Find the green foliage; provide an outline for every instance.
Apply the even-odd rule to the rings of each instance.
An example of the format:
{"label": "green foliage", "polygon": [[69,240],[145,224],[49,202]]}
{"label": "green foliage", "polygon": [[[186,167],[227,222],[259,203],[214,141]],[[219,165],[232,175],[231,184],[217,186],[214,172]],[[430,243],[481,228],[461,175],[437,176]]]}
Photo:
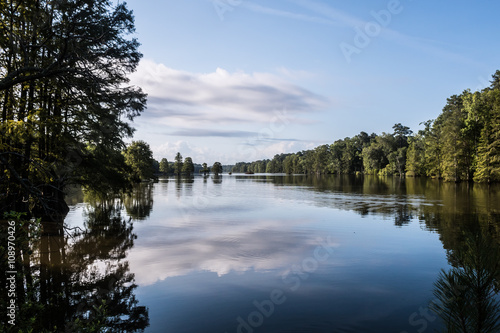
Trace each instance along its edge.
{"label": "green foliage", "polygon": [[217,175],[223,172],[223,170],[222,166],[220,162],[215,162],[212,167],[211,170],[215,175]]}
{"label": "green foliage", "polygon": [[194,173],[194,165],[191,157],[186,157],[182,168],[182,172],[188,176]]}
{"label": "green foliage", "polygon": [[443,170],[442,175],[445,180],[450,181],[459,181],[468,178],[466,170],[469,167],[465,164],[471,160],[466,158],[467,150],[467,141],[462,130],[465,128],[465,120],[466,114],[463,105],[462,96],[458,96],[454,95],[448,99],[447,104],[444,108],[443,112],[440,116],[442,119],[442,131],[443,147],[442,162]]}
{"label": "green foliage", "polygon": [[409,140],[409,146],[406,154],[407,158],[406,163],[406,172],[407,176],[421,176],[426,174],[425,148],[423,136],[417,135]]}
{"label": "green foliage", "polygon": [[496,295],[500,274],[500,250],[497,243],[491,237],[480,233],[466,234],[464,243],[452,255],[458,265],[447,272],[442,271],[435,285],[434,294],[436,298],[429,307],[441,317],[446,326],[448,332],[492,332],[498,332],[500,328],[500,302],[496,299]]}
{"label": "green foliage", "polygon": [[[61,210],[65,187],[75,182],[97,190],[105,190],[119,186],[126,187],[131,183],[122,175],[127,173],[125,165],[113,152],[120,152],[124,147],[124,138],[132,136],[133,130],[128,123],[144,110],[147,96],[138,88],[128,85],[130,73],[134,72],[141,57],[136,39],[129,37],[134,31],[134,17],[124,4],[114,4],[108,0],[70,1],[27,0],[22,2],[0,1],[0,24],[2,31],[0,38],[0,160],[0,192],[9,194],[0,198],[0,210],[12,209],[48,215]],[[91,175],[117,173],[119,177],[99,176],[97,181]]]}
{"label": "green foliage", "polygon": [[269,160],[260,160],[249,163],[243,162],[239,162],[234,166],[233,167],[231,171],[237,173],[244,173],[250,171],[250,172],[259,173],[265,173],[267,168],[267,164],[271,161]]}
{"label": "green foliage", "polygon": [[326,174],[330,163],[330,153],[329,146],[327,145],[321,145],[323,146],[316,147],[313,152],[313,157],[312,172],[318,174]]}
{"label": "green foliage", "polygon": [[408,146],[408,139],[413,133],[408,126],[404,126],[400,123],[398,123],[393,126],[394,132],[393,134],[397,144],[398,148],[402,148]]}
{"label": "green foliage", "polygon": [[384,142],[381,137],[376,137],[373,143],[364,147],[361,154],[363,159],[363,164],[366,174],[376,174],[380,170],[386,167],[389,162],[386,154],[384,150]]}
{"label": "green foliage", "polygon": [[182,156],[179,151],[175,157],[175,160],[173,168],[174,168],[174,173],[179,176],[181,175],[183,168]]}
{"label": "green foliage", "polygon": [[170,170],[169,164],[167,159],[166,158],[162,158],[159,165],[159,171],[164,174],[168,174]]}
{"label": "green foliage", "polygon": [[[137,287],[127,262],[123,260],[137,237],[133,232],[132,220],[121,218],[123,204],[112,199],[105,201],[95,197],[94,205],[84,211],[86,215],[84,229],[65,229],[62,224],[53,223],[43,224],[38,220],[27,220],[25,213],[12,212],[4,214],[4,218],[15,221],[16,231],[16,303],[18,307],[16,313],[16,327],[5,322],[8,297],[0,297],[0,332],[9,332],[139,332],[149,325],[148,309],[143,306],[139,306],[134,291]],[[7,272],[7,260],[0,260],[0,267],[3,272]],[[7,225],[0,222],[0,234],[7,233]],[[0,254],[3,250],[5,243],[0,244]],[[5,274],[0,279],[5,285]],[[132,199],[134,203],[142,200]],[[89,244],[93,250],[89,252]]]}
{"label": "green foliage", "polygon": [[280,172],[280,168],[278,158],[277,160],[276,155],[266,166],[266,173],[278,173]]}
{"label": "green foliage", "polygon": [[[283,161],[283,172],[287,174],[297,174],[304,173],[303,169],[303,165],[300,153],[295,154],[287,155]],[[255,171],[258,172],[264,172],[262,171]]]}
{"label": "green foliage", "polygon": [[[473,180],[480,182],[496,182],[500,181],[500,88],[493,89],[483,92],[483,97],[485,101],[486,107],[484,107],[481,117],[482,123],[484,124],[481,130],[478,147],[477,170]],[[497,70],[497,76],[499,73]]]}
{"label": "green foliage", "polygon": [[161,172],[159,170],[160,167],[159,162],[155,159],[153,159],[152,162],[152,168],[153,172],[155,175]]}
{"label": "green foliage", "polygon": [[85,151],[85,156],[81,161],[81,165],[79,177],[85,188],[94,192],[98,195],[105,196],[111,193],[118,192],[122,190],[129,190],[132,185],[132,179],[134,172],[131,165],[127,164],[123,153],[117,150],[108,149],[104,146],[88,146]]}
{"label": "green foliage", "polygon": [[207,163],[203,163],[202,166],[202,170],[201,168],[200,173],[203,173],[205,175],[210,172],[210,168],[208,167]]}
{"label": "green foliage", "polygon": [[149,144],[141,140],[137,141],[133,141],[127,148],[124,152],[125,162],[133,171],[133,178],[138,181],[143,180],[147,180],[152,178],[154,174],[154,170],[153,163],[154,163],[153,154],[150,148]]}

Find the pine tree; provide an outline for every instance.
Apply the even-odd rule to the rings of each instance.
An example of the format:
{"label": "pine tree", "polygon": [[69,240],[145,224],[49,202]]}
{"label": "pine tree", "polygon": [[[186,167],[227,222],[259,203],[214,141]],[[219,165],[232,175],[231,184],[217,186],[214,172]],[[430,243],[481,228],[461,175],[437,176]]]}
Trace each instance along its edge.
{"label": "pine tree", "polygon": [[183,170],[183,164],[182,160],[183,158],[179,151],[175,157],[174,168],[174,173],[179,176],[180,176]]}
{"label": "pine tree", "polygon": [[474,177],[474,181],[481,182],[496,182],[500,181],[500,88],[484,91],[483,94],[488,106],[484,110],[482,117],[483,126],[479,143],[477,157],[477,168]]}
{"label": "pine tree", "polygon": [[464,178],[464,174],[463,170],[464,166],[464,150],[465,142],[462,130],[464,127],[464,121],[463,104],[461,96],[454,95],[448,99],[447,104],[444,108],[443,112],[440,116],[443,120],[443,147],[442,164],[443,168],[442,173],[443,178],[448,181],[459,181]]}

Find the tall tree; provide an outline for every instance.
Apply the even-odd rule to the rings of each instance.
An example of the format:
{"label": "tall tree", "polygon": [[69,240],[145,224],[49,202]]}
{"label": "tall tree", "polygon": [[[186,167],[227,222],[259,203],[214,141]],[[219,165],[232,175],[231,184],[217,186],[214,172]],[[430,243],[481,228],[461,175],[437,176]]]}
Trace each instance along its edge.
{"label": "tall tree", "polygon": [[406,172],[407,176],[421,176],[426,174],[425,163],[425,153],[424,138],[422,132],[413,137],[409,141],[409,145],[408,150],[406,156]]}
{"label": "tall tree", "polygon": [[137,141],[133,141],[131,145],[130,144],[124,152],[125,161],[132,169],[134,173],[134,178],[138,180],[144,180],[151,179],[154,173],[153,164],[153,154],[150,148],[149,144],[141,140]]}
{"label": "tall tree", "polygon": [[413,130],[412,132],[409,127],[405,126],[404,126],[400,123],[398,123],[393,126],[394,132],[393,134],[397,141],[398,148],[408,147],[408,138],[413,134]]}
{"label": "tall tree", "polygon": [[443,129],[442,122],[443,122],[441,118],[436,118],[438,119],[426,122],[427,132],[425,140],[425,158],[427,162],[427,175],[432,177],[441,178],[443,171]]}
{"label": "tall tree", "polygon": [[362,153],[363,162],[365,173],[372,174],[376,174],[389,163],[388,159],[384,152],[383,147],[381,143],[379,138],[377,137],[372,144],[367,146],[363,148]]}
{"label": "tall tree", "polygon": [[[115,5],[109,0],[69,1],[29,0],[23,1],[8,0],[0,2],[0,104],[0,185],[2,193],[9,193],[0,200],[0,210],[12,209],[26,211],[31,207],[40,212],[57,211],[63,199],[63,190],[67,184],[76,183],[98,190],[118,189],[127,183],[125,165],[117,153],[124,148],[123,137],[132,136],[133,130],[127,122],[140,114],[145,107],[146,95],[138,88],[129,86],[128,74],[135,71],[141,57],[136,39],[128,37],[134,30],[133,16],[124,3]],[[91,176],[109,174],[122,175],[121,180]]]}
{"label": "tall tree", "polygon": [[465,178],[465,160],[466,148],[467,143],[462,130],[464,127],[465,116],[462,98],[461,96],[454,95],[447,99],[447,103],[443,110],[443,113],[438,117],[441,117],[443,122],[443,179],[450,181],[459,181]]}
{"label": "tall tree", "polygon": [[215,175],[219,175],[218,174],[223,172],[222,164],[219,162],[215,162],[212,167],[211,170]]}
{"label": "tall tree", "polygon": [[330,163],[330,152],[329,145],[322,145],[315,148],[313,154],[313,159],[312,172],[318,174],[326,174]]}
{"label": "tall tree", "polygon": [[169,172],[169,164],[167,159],[166,158],[162,158],[161,162],[160,160],[159,170],[161,173],[168,174]]}
{"label": "tall tree", "polygon": [[181,175],[183,167],[183,158],[179,151],[175,157],[175,160],[173,168],[174,168],[174,173],[179,176],[180,175]]}
{"label": "tall tree", "polygon": [[346,146],[344,140],[338,140],[334,142],[334,143],[330,145],[330,149],[332,157],[331,172],[334,173],[338,174],[342,174],[344,170],[344,165],[343,154]]}
{"label": "tall tree", "polygon": [[480,182],[496,182],[500,181],[500,88],[494,88],[483,93],[487,103],[487,107],[485,107],[482,117],[483,126],[478,147],[477,168],[476,174],[474,176],[474,180]]}
{"label": "tall tree", "polygon": [[186,157],[182,168],[182,172],[188,176],[194,173],[194,165],[191,157]]}
{"label": "tall tree", "polygon": [[203,163],[202,165],[202,169],[199,171],[201,172],[205,175],[210,172],[210,170],[207,164],[208,163]]}

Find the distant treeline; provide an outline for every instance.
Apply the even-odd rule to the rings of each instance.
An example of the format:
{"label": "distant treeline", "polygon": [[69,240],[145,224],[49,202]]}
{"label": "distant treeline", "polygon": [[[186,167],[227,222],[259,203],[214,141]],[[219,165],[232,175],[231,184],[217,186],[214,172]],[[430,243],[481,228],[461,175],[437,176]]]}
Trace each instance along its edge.
{"label": "distant treeline", "polygon": [[127,147],[123,153],[125,157],[125,163],[131,170],[132,179],[137,181],[150,179],[160,175],[168,175],[172,174],[180,176],[181,175],[189,176],[200,173],[206,174],[213,173],[217,175],[233,166],[224,166],[219,162],[215,162],[210,168],[207,163],[199,164],[194,163],[191,157],[183,158],[179,151],[174,158],[174,162],[169,162],[165,157],[158,161],[153,158],[153,153],[148,143],[144,141],[134,141]]}
{"label": "distant treeline", "polygon": [[255,161],[250,163],[238,162],[231,171],[238,172],[304,174],[353,174],[357,173],[368,174],[410,176],[427,176],[452,181],[500,182],[500,70],[493,75],[491,86],[476,92],[466,90],[459,95],[454,95],[449,98],[442,112],[436,119],[424,122],[424,129],[415,134],[411,129],[399,123],[394,125],[392,133],[370,134],[362,132],[351,138],[340,139],[329,145],[325,144],[312,149],[291,154],[280,154],[271,159]]}

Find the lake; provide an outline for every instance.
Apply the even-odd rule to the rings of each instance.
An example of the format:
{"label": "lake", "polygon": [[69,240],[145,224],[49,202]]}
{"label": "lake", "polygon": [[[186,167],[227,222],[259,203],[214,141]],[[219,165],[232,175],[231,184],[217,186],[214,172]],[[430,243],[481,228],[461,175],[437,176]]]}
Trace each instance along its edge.
{"label": "lake", "polygon": [[444,183],[430,179],[286,175],[227,175],[220,176],[160,179],[158,183],[137,185],[132,197],[101,203],[80,193],[69,197],[70,211],[65,221],[67,230],[77,232],[73,238],[65,237],[67,262],[72,262],[74,287],[90,309],[99,297],[85,294],[85,290],[100,290],[101,295],[113,294],[125,304],[114,316],[115,321],[137,322],[137,329],[149,322],[146,332],[245,332],[431,332],[444,326],[430,307],[436,282],[441,271],[461,266],[453,255],[462,248],[467,234],[483,234],[497,241],[500,229],[498,187],[474,184]]}

